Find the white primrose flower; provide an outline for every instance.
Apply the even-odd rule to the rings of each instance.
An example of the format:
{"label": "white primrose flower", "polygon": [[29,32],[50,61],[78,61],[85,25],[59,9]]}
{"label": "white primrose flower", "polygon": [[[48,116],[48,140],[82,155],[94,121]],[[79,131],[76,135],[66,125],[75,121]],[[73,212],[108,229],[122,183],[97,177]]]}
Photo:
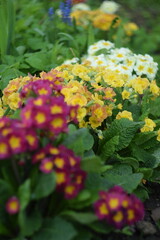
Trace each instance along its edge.
{"label": "white primrose flower", "polygon": [[93,55],[98,51],[102,49],[110,50],[111,49],[115,47],[114,45],[115,44],[109,41],[101,40],[97,42],[92,45],[89,46],[88,51],[88,55]]}
{"label": "white primrose flower", "polygon": [[62,64],[74,64],[78,62],[79,60],[79,58],[71,58],[73,59],[69,59],[63,62],[65,63]]}
{"label": "white primrose flower", "polygon": [[108,14],[113,14],[119,9],[120,5],[117,3],[113,1],[105,1],[101,4],[100,9],[100,10]]}
{"label": "white primrose flower", "polygon": [[146,64],[145,72],[144,73],[147,77],[149,80],[154,80],[158,70],[158,63],[154,62]]}

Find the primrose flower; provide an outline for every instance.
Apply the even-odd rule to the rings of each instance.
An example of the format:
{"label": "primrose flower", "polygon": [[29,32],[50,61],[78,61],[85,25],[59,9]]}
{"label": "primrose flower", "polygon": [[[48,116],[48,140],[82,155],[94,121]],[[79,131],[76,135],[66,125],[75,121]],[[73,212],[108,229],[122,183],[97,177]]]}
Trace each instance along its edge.
{"label": "primrose flower", "polygon": [[23,152],[26,150],[26,146],[24,138],[23,132],[13,132],[7,136],[8,143],[13,154],[15,154]]}
{"label": "primrose flower", "polygon": [[[118,17],[117,15],[104,13],[102,11],[102,13],[94,18],[93,22],[93,26],[102,30],[105,31],[109,30],[112,24],[113,20],[114,20]],[[116,24],[117,26],[117,23]]]}
{"label": "primrose flower", "polygon": [[157,140],[160,141],[160,128],[157,132]]}
{"label": "primrose flower", "polygon": [[103,1],[103,2],[100,7],[100,10],[106,13],[111,14],[115,13],[119,8],[121,6],[119,4],[113,1]]}
{"label": "primrose flower", "polygon": [[52,172],[54,164],[52,159],[48,158],[44,158],[46,159],[43,159],[40,165],[40,167],[39,167],[42,172],[47,174],[51,172]]}
{"label": "primrose flower", "polygon": [[139,130],[142,132],[148,132],[153,131],[156,126],[156,125],[153,120],[149,119],[150,118],[145,118],[144,122],[145,120],[145,125]]}
{"label": "primrose flower", "polygon": [[124,111],[118,113],[116,117],[116,119],[126,118],[132,121],[133,121],[132,113],[128,111],[124,110]]}
{"label": "primrose flower", "polygon": [[8,200],[6,204],[6,211],[11,215],[13,215],[19,212],[20,206],[20,205],[19,201],[17,197],[14,196],[9,199]]}
{"label": "primrose flower", "polygon": [[110,224],[119,229],[127,225],[131,225],[142,219],[144,215],[144,208],[142,202],[134,195],[128,195],[121,187],[117,186],[116,186],[107,191],[102,191],[99,193],[100,199],[94,204],[95,212],[97,216],[100,220],[105,220]]}
{"label": "primrose flower", "polygon": [[0,159],[8,158],[10,156],[11,152],[8,142],[5,138],[3,139],[4,138],[0,139]]}

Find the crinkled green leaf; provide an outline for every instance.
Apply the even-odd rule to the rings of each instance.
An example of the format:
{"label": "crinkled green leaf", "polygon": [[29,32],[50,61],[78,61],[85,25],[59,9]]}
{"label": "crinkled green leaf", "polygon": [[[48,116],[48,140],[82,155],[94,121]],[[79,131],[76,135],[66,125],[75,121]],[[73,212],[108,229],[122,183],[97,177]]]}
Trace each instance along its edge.
{"label": "crinkled green leaf", "polygon": [[53,192],[56,186],[56,184],[55,175],[53,171],[52,173],[46,174],[42,174],[40,175],[36,186],[33,193],[33,197],[36,199],[39,199],[47,196]]}
{"label": "crinkled green leaf", "polygon": [[32,239],[35,240],[40,240],[44,239],[49,240],[53,239],[56,240],[73,240],[73,239],[77,234],[76,230],[75,229],[72,224],[68,221],[60,217],[57,217],[53,219],[47,219],[45,220],[43,225],[40,231],[33,236]]}

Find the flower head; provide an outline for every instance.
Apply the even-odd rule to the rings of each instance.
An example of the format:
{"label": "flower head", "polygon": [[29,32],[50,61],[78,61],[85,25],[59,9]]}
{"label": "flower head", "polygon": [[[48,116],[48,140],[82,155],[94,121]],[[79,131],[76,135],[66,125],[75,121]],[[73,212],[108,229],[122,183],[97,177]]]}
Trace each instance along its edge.
{"label": "flower head", "polygon": [[117,228],[121,228],[127,225],[130,225],[142,219],[144,215],[144,208],[142,202],[134,195],[129,195],[121,188],[122,187],[116,186],[112,188],[107,192],[103,191],[99,192],[100,198],[94,205],[97,217],[101,220],[103,219],[105,220],[110,224]]}
{"label": "flower head", "polygon": [[19,201],[17,197],[14,196],[9,199],[8,200],[6,204],[6,211],[11,215],[18,213],[19,209],[20,209],[20,205]]}

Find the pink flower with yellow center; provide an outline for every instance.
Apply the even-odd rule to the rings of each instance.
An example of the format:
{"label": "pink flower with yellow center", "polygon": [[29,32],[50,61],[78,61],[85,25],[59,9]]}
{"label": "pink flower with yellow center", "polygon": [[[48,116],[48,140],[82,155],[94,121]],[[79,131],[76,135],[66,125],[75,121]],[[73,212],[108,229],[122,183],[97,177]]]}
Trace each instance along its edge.
{"label": "pink flower with yellow center", "polygon": [[40,150],[36,153],[34,154],[32,158],[32,162],[33,164],[41,161],[44,159],[45,159],[46,155],[46,151],[43,149]]}
{"label": "pink flower with yellow center", "polygon": [[8,135],[10,136],[7,136],[8,143],[12,152],[13,153],[15,154],[23,152],[26,150],[25,138],[24,137],[21,133],[12,133],[10,134]]}
{"label": "pink flower with yellow center", "polygon": [[78,192],[78,188],[77,188],[76,184],[72,183],[68,184],[67,184],[64,189],[65,198],[67,199],[71,199],[75,197],[76,196]]}
{"label": "pink flower with yellow center", "polygon": [[32,86],[32,90],[38,95],[42,96],[42,95],[46,96],[50,96],[52,93],[52,85],[50,81],[46,80],[40,80],[42,79],[35,81],[33,85]]}
{"label": "pink flower with yellow center", "polygon": [[39,167],[42,172],[47,174],[53,171],[53,168],[54,164],[52,159],[50,158],[47,158],[43,159],[40,165],[40,167]]}
{"label": "pink flower with yellow center", "polygon": [[142,219],[144,215],[144,208],[142,202],[134,195],[128,195],[120,186],[116,186],[107,191],[103,191],[99,192],[100,198],[99,200],[95,202],[94,206],[96,215],[100,220],[104,219],[105,220],[110,224],[119,229],[127,225],[130,225]]}
{"label": "pink flower with yellow center", "polygon": [[66,117],[65,115],[57,114],[58,115],[54,115],[50,121],[49,124],[50,131],[54,133],[54,134],[58,134],[62,132],[66,132],[67,130],[67,122]]}
{"label": "pink flower with yellow center", "polygon": [[56,175],[56,183],[58,188],[61,187],[65,186],[65,185],[69,180],[69,175],[66,170],[60,170],[58,169],[55,171]]}
{"label": "pink flower with yellow center", "polygon": [[0,118],[0,129],[4,128],[2,127],[10,126],[10,122],[11,122],[9,118],[5,117],[1,117],[3,118]]}
{"label": "pink flower with yellow center", "polygon": [[33,125],[32,112],[32,106],[28,105],[24,107],[21,111],[20,115],[23,122],[26,127],[31,127],[32,123]]}
{"label": "pink flower with yellow center", "polygon": [[59,97],[54,97],[50,98],[50,113],[53,115],[59,114],[63,114],[68,115],[70,110],[70,107],[64,102],[64,98],[61,96]]}
{"label": "pink flower with yellow center", "polygon": [[8,143],[5,138],[1,138],[3,139],[0,139],[0,159],[8,158],[9,157],[11,153],[10,148],[8,144]]}
{"label": "pink flower with yellow center", "polygon": [[56,167],[56,168],[61,169],[65,169],[67,167],[68,163],[68,159],[64,156],[62,154],[57,156],[56,156],[53,161],[54,161],[54,163]]}
{"label": "pink flower with yellow center", "polygon": [[28,145],[29,150],[33,150],[37,149],[38,145],[38,140],[36,132],[33,130],[27,130],[26,135],[25,133],[25,138]]}
{"label": "pink flower with yellow center", "polygon": [[20,205],[19,201],[17,197],[14,196],[9,199],[8,200],[6,204],[6,211],[11,215],[13,215],[19,212],[20,206]]}
{"label": "pink flower with yellow center", "polygon": [[50,119],[50,115],[47,108],[46,107],[43,107],[39,108],[35,108],[33,112],[32,110],[33,125],[36,127],[40,128],[44,128],[45,126],[45,129],[48,125],[48,123]]}

